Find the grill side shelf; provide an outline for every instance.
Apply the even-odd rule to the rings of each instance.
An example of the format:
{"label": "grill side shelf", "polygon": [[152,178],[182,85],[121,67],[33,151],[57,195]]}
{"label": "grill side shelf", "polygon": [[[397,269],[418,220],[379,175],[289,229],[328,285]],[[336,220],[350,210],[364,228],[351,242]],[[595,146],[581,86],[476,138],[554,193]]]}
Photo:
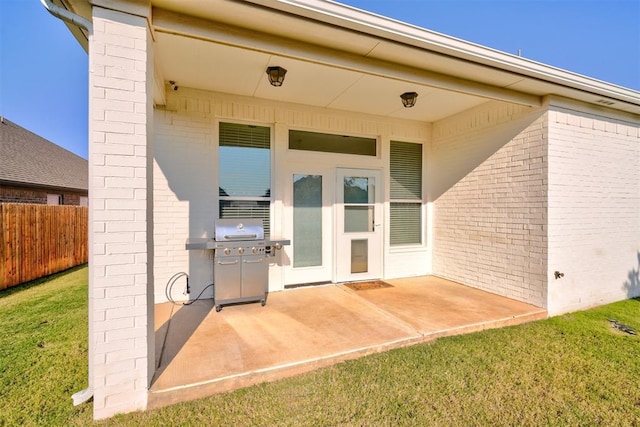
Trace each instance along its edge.
{"label": "grill side shelf", "polygon": [[[212,238],[187,238],[185,245],[185,249],[190,250],[215,249],[217,242]],[[264,246],[274,246],[279,245],[283,246],[290,245],[290,239],[283,238],[274,236],[264,241]]]}
{"label": "grill side shelf", "polygon": [[215,249],[216,247],[216,241],[211,238],[187,238],[185,245],[185,249],[190,250]]}

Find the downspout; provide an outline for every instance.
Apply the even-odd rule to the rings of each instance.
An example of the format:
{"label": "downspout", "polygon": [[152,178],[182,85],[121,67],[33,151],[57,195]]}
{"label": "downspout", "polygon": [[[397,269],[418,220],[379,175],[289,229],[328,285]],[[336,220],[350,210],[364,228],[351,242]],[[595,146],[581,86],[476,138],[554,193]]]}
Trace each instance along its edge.
{"label": "downspout", "polygon": [[92,23],[88,20],[63,8],[56,5],[50,0],[40,0],[45,9],[54,16],[73,25],[77,26],[84,29],[88,32],[90,37],[93,33],[93,27]]}
{"label": "downspout", "polygon": [[[86,30],[88,33],[89,41],[90,43],[93,32],[93,27],[92,22],[57,5],[53,4],[51,0],[40,0],[45,9],[55,17],[76,26]],[[77,406],[87,401],[93,397],[92,375],[89,375],[89,387],[73,394],[72,398],[74,406]],[[89,370],[91,370],[91,363],[89,363]]]}

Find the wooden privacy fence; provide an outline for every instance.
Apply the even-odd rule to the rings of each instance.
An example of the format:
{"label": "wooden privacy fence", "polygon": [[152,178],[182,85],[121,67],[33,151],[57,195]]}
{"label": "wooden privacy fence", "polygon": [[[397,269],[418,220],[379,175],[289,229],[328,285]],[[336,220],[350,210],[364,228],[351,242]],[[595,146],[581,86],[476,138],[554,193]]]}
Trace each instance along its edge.
{"label": "wooden privacy fence", "polygon": [[55,273],[88,262],[88,208],[84,206],[55,206],[31,204],[0,204],[0,290]]}

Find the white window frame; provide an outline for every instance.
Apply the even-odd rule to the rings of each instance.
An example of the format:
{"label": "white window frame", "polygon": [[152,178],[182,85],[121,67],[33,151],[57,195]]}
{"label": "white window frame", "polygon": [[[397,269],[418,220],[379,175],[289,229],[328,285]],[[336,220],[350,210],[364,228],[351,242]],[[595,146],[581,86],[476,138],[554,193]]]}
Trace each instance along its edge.
{"label": "white window frame", "polygon": [[[424,181],[426,160],[425,162],[425,145],[421,142],[406,141],[399,139],[392,139],[389,143],[389,201],[389,212],[388,216],[389,220],[388,226],[389,230],[389,247],[391,251],[402,251],[408,249],[423,248],[427,246],[425,205],[425,188]],[[392,160],[391,147],[394,143],[409,144],[414,144],[421,147],[420,166],[420,187],[421,198],[394,198],[393,195],[391,181],[392,181],[391,170],[391,164]],[[391,244],[392,237],[391,233],[393,221],[391,216],[392,204],[419,205],[420,225],[420,243],[409,243]]]}
{"label": "white window frame", "polygon": [[[274,224],[274,211],[273,207],[274,193],[274,127],[267,124],[224,119],[219,119],[216,123],[217,125],[215,130],[216,134],[215,138],[216,144],[216,154],[215,159],[217,171],[216,176],[216,190],[217,204],[216,202],[217,217],[221,218],[220,201],[264,201],[268,202],[268,207],[267,218],[269,222],[265,231],[267,235],[271,232]],[[221,159],[220,158],[220,125],[224,123],[245,126],[253,126],[267,128],[269,129],[269,189],[270,193],[268,197],[225,196],[219,196],[220,180],[220,172],[219,167]]]}

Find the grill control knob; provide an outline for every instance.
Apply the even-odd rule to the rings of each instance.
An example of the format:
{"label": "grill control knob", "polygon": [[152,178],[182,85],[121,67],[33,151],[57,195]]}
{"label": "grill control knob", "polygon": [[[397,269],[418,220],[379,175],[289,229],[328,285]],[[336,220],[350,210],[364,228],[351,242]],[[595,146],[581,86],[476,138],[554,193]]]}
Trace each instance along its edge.
{"label": "grill control knob", "polygon": [[245,250],[243,249],[245,248],[238,248],[238,252],[239,254],[243,254]]}
{"label": "grill control knob", "polygon": [[258,252],[258,248],[254,247],[252,247],[251,250],[252,254],[257,254]]}
{"label": "grill control knob", "polygon": [[224,252],[225,255],[230,255],[231,253],[231,249],[229,248],[225,248],[223,252]]}

